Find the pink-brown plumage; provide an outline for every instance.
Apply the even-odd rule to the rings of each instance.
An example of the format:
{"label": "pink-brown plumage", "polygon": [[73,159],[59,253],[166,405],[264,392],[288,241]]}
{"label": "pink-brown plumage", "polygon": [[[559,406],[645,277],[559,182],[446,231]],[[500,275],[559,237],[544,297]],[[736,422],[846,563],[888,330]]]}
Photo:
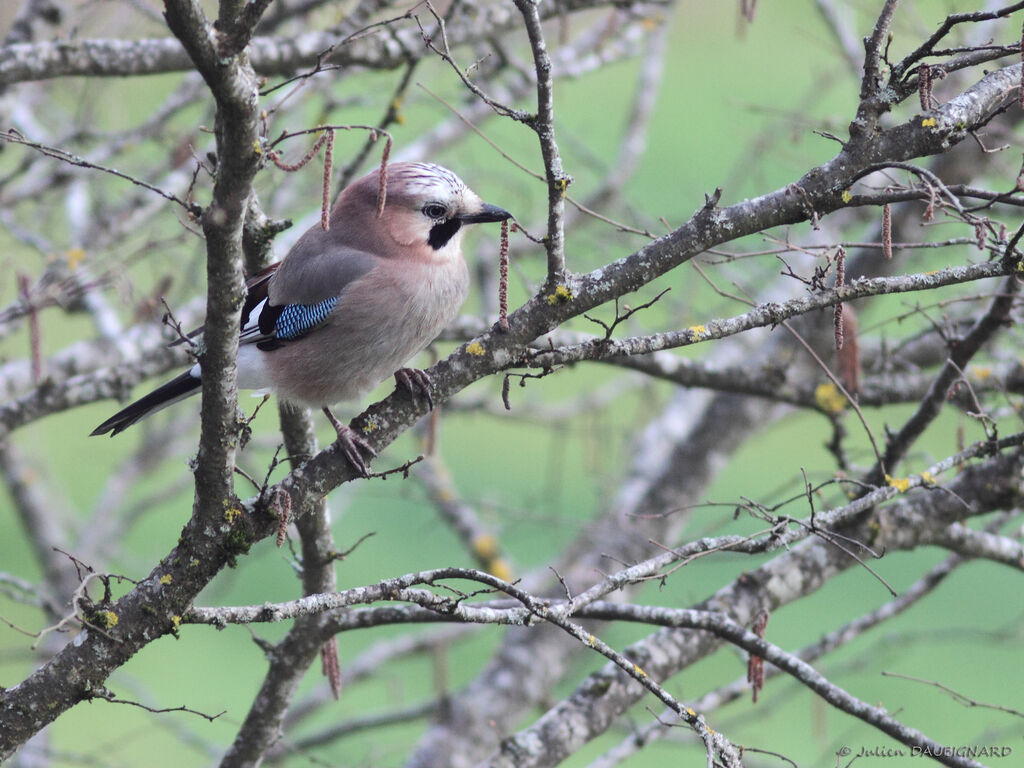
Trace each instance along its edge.
{"label": "pink-brown plumage", "polygon": [[[360,398],[427,346],[457,314],[468,292],[468,271],[460,250],[464,224],[501,221],[511,214],[485,203],[451,171],[432,164],[394,163],[387,167],[386,205],[378,216],[379,169],[343,189],[331,211],[328,231],[317,225],[305,232],[278,266],[250,280],[250,294],[243,311],[238,362],[238,387],[271,390],[288,401],[307,406],[325,407],[339,401]],[[118,433],[145,416],[193,392],[202,384],[199,365],[103,422],[92,434]]]}
{"label": "pink-brown plumage", "polygon": [[361,398],[427,346],[456,316],[468,292],[468,270],[462,258],[439,264],[410,261],[400,270],[373,269],[344,290],[337,306],[326,321],[304,338],[308,343],[287,344],[264,355],[269,387],[286,400],[310,407],[320,407],[341,401]]}

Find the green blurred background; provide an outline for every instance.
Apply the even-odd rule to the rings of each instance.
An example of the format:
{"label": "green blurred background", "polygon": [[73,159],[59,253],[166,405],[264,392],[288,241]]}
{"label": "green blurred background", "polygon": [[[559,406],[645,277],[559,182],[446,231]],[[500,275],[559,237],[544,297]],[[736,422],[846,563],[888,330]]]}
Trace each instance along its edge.
{"label": "green blurred background", "polygon": [[[656,230],[661,219],[678,226],[720,185],[727,203],[782,187],[835,153],[835,144],[810,132],[815,128],[844,135],[859,90],[811,1],[761,2],[752,25],[740,20],[734,3],[683,1],[669,14],[670,44],[646,153],[625,191],[632,220]],[[598,366],[579,366],[513,390],[511,416],[500,415],[500,378],[478,381],[455,401],[488,398],[494,414],[452,409],[442,420],[441,449],[461,493],[495,529],[518,574],[546,566],[612,495],[630,460],[630,436],[659,412],[671,389],[664,383],[635,380],[602,406],[565,422],[545,416],[583,393],[614,386],[621,374]],[[835,682],[945,744],[1010,744],[1015,754],[997,765],[1022,765],[1024,731],[1019,717],[962,705],[928,687],[879,675],[881,669],[938,680],[978,700],[1020,708],[1023,678],[1020,582],[1004,568],[981,562],[958,569],[935,596],[815,665]],[[153,715],[134,708],[97,702],[76,707],[51,726],[54,765],[207,766],[230,743],[261,680],[265,662],[247,628],[188,627],[151,645],[113,676],[108,687],[123,698],[226,714],[211,723],[184,713]],[[373,532],[338,568],[341,588],[431,567],[472,564],[451,531],[440,523],[417,483],[394,478],[349,484],[329,497],[338,546],[344,549]],[[815,481],[832,476],[828,423],[819,415],[795,413],[751,439],[721,474],[704,500],[722,503],[693,510],[690,535],[751,530],[752,521],[732,521],[733,504],[744,497],[772,504],[799,491],[801,467]],[[839,747],[896,747],[886,736],[822,703],[795,682],[772,681],[755,707],[748,698],[708,715],[709,723],[736,742],[786,755],[803,766],[834,766]],[[19,430],[10,438],[40,466],[54,499],[69,512],[71,549],[110,472],[134,453],[144,429],[107,441],[86,436],[115,406],[106,402],[59,414]],[[557,128],[566,166],[581,197],[617,150],[634,91],[639,65],[629,61],[556,86]],[[129,501],[172,490],[133,527],[103,569],[140,577],[174,544],[192,506],[185,452],[131,488]],[[767,638],[793,650],[889,599],[884,587],[863,569],[853,569],[770,619]],[[97,129],[124,130],[156,107],[179,80],[170,75],[134,80],[69,80],[51,88],[69,111],[94,115]],[[291,737],[360,715],[424,701],[435,692],[435,657],[399,661],[351,688]],[[436,160],[452,166],[478,193],[541,228],[544,187],[506,166],[483,140],[472,140]],[[200,596],[199,605],[246,604],[291,599],[299,592],[289,553],[265,540]],[[86,253],[97,265],[123,259],[167,238],[181,242],[158,261],[142,260],[131,269],[140,283],[176,272],[172,295],[180,301],[199,292],[202,249],[196,237],[181,238],[176,212],[170,209],[118,253]],[[711,292],[687,267],[658,280],[635,298],[648,300],[665,286],[673,289],[641,322],[652,327],[682,327],[743,310]],[[426,725],[422,719],[368,735],[357,734],[287,765],[399,766]],[[758,564],[740,556],[721,555],[697,561],[643,598],[655,603],[686,607]],[[666,683],[669,691],[686,702],[745,673],[745,658],[726,649]],[[394,84],[394,75],[361,75],[340,81],[338,98],[353,97],[351,109],[327,116],[333,123],[375,120]],[[569,266],[582,271],[626,254],[645,240],[592,227],[569,238]],[[500,628],[482,628],[445,650],[448,687],[454,689],[474,676],[500,638]],[[0,570],[32,581],[40,575],[8,500],[0,501]],[[628,761],[632,766],[703,765],[703,748],[682,728]],[[955,450],[951,437],[961,425],[971,440],[980,432],[952,412],[933,427],[905,467],[904,476]],[[397,152],[449,112],[416,87],[403,105],[404,124],[393,128]],[[938,1],[907,4],[896,25],[895,47],[916,41],[950,10],[971,5]],[[889,555],[873,566],[899,591],[944,557],[942,551],[927,549]],[[35,666],[28,638],[0,624],[0,686],[17,683]],[[534,170],[542,166],[533,136],[512,122],[489,121],[483,128],[502,148]],[[661,708],[648,698],[613,729],[564,764],[583,767]],[[269,408],[256,423],[257,439],[241,463],[261,477],[274,447],[274,417]],[[45,350],[55,352],[82,335],[74,317],[51,311],[43,315]],[[512,304],[543,278],[543,254],[534,247],[516,262]],[[449,69],[440,63],[421,66],[414,78],[447,98],[460,99],[460,87]],[[38,270],[41,258],[0,229],[6,273]],[[387,628],[339,636],[343,666],[377,641],[407,630]],[[753,290],[778,267],[766,260],[720,270]],[[316,209],[319,169],[307,171],[308,196],[270,214],[298,219]],[[38,612],[0,596],[0,616],[34,632],[42,627]],[[418,435],[407,434],[389,448],[376,467],[394,466],[422,451]],[[645,627],[605,626],[598,633],[618,649],[649,633]],[[603,658],[583,656],[554,696],[566,695]],[[850,14],[857,38],[867,34],[876,2],[859,2]],[[871,306],[869,319],[883,323],[905,310],[903,301],[886,299]],[[875,432],[908,416],[904,407],[868,413]],[[469,247],[480,258],[494,258],[494,232],[476,232]],[[5,360],[25,356],[28,340],[23,330],[2,342]],[[277,128],[316,124],[315,103]],[[91,36],[101,36],[115,13],[100,3]],[[157,416],[163,420],[191,419],[197,400]],[[868,460],[867,443],[850,420],[855,459]],[[335,151],[340,158],[357,148],[362,137],[340,135]],[[275,173],[260,174],[260,198],[273,199]],[[327,685],[317,672],[307,675],[301,696]],[[286,626],[254,626],[260,638],[278,639]],[[906,271],[928,268],[926,257],[909,256]],[[777,758],[748,756],[749,765],[779,765]],[[175,117],[184,127],[202,118],[192,110]],[[58,229],[47,233],[60,247],[73,248]],[[18,153],[8,147],[0,161],[8,169]],[[917,764],[895,757],[882,763],[886,768]],[[131,164],[131,147],[111,165]],[[14,297],[14,281],[2,284],[7,301]],[[484,302],[474,295],[466,311],[478,311]],[[582,320],[571,327],[592,332],[596,327]],[[117,194],[118,187],[106,184],[97,194]],[[794,227],[792,238],[807,236],[808,227]],[[705,355],[699,345],[681,354]]]}

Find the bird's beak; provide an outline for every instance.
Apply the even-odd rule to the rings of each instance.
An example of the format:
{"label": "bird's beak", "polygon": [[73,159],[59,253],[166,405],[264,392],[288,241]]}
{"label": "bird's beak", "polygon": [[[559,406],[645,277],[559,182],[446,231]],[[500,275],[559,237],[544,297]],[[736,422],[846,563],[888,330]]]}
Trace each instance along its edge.
{"label": "bird's beak", "polygon": [[466,213],[458,215],[458,219],[463,223],[482,223],[503,221],[512,218],[512,214],[502,208],[486,203],[482,203],[479,211],[474,213]]}

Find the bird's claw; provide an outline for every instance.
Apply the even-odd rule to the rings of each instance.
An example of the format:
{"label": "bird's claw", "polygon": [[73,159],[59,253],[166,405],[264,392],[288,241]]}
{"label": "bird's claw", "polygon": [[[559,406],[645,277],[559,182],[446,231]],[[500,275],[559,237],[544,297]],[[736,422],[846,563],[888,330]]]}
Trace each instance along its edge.
{"label": "bird's claw", "polygon": [[431,391],[432,383],[430,376],[423,370],[412,368],[402,368],[395,372],[396,385],[407,390],[414,400],[424,399],[431,411],[435,407]]}
{"label": "bird's claw", "polygon": [[364,451],[372,459],[378,454],[367,441],[350,428],[346,427],[344,432],[338,432],[338,441],[345,457],[363,478],[369,477],[370,471],[367,461],[363,455]]}
{"label": "bird's claw", "polygon": [[323,410],[335,430],[340,449],[345,458],[362,477],[370,477],[370,471],[366,456],[371,460],[378,455],[369,442],[350,427],[340,422],[326,406]]}

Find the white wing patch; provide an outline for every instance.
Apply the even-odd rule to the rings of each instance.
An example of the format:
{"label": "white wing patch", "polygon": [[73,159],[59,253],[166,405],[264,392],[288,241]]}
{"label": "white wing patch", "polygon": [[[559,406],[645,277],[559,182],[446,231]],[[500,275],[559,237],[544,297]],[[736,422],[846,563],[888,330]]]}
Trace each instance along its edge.
{"label": "white wing patch", "polygon": [[266,336],[260,331],[259,324],[259,318],[269,299],[265,298],[254,306],[242,324],[239,339],[239,344],[252,343],[262,340]]}

